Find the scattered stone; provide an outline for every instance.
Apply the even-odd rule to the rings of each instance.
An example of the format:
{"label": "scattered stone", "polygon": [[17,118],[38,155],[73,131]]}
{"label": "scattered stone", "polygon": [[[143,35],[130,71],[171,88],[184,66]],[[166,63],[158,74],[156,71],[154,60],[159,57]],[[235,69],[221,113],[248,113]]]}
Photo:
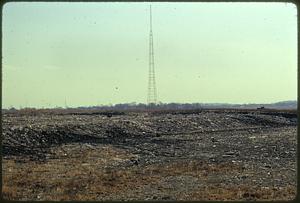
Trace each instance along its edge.
{"label": "scattered stone", "polygon": [[[151,166],[141,179],[151,177],[156,185],[157,177],[169,171],[172,175],[165,177],[173,177],[173,182],[168,183],[168,187],[186,194],[193,189],[200,191],[199,187],[203,184],[224,186],[245,185],[260,187],[272,187],[275,180],[276,186],[295,185],[296,165],[296,131],[297,123],[286,117],[280,116],[256,114],[248,112],[217,112],[205,111],[200,114],[196,113],[183,114],[161,113],[137,113],[133,115],[126,113],[109,117],[109,114],[93,114],[51,115],[41,114],[20,116],[16,114],[8,116],[3,114],[3,156],[5,160],[16,159],[19,167],[31,160],[35,163],[44,161],[49,162],[60,160],[77,160],[83,151],[96,152],[107,152],[107,156],[111,156],[109,166],[106,161],[96,166],[112,171],[127,171],[134,168],[133,173],[128,175],[128,179],[137,174],[142,173],[147,166]],[[151,193],[147,193],[148,200],[176,200],[174,193],[163,193],[166,187],[162,187]],[[163,167],[169,164],[184,161],[202,161],[196,165],[186,164],[186,169],[182,172],[175,167],[171,170]],[[107,146],[126,151],[130,156],[124,157],[116,156],[106,148],[97,149],[99,145]],[[122,182],[123,174],[116,173],[114,177],[107,177],[119,182],[115,183],[111,182],[110,187],[118,188]],[[68,165],[68,167],[81,167],[88,170],[94,162],[88,162],[84,159],[76,166]],[[187,177],[194,169],[198,172],[191,177],[200,179],[192,183]],[[251,192],[245,193],[240,197],[256,199]],[[150,168],[159,164],[161,171],[150,170]],[[87,175],[93,179],[93,172],[86,171]],[[128,193],[117,194],[123,199]],[[60,152],[52,151],[63,145]],[[55,173],[53,177],[62,177]],[[41,194],[41,201],[45,197]],[[102,158],[96,156],[97,160]],[[192,188],[186,190],[187,186]]]}

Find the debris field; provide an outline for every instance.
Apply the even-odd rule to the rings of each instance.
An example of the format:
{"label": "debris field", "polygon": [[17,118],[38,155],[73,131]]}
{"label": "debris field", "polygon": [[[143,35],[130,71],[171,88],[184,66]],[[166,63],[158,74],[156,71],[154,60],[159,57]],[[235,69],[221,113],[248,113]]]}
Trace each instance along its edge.
{"label": "debris field", "polygon": [[254,110],[212,109],[195,111],[174,110],[170,111],[144,111],[113,113],[56,113],[6,113],[2,115],[2,190],[4,199],[15,200],[290,200],[296,198],[296,179],[297,115],[296,111],[272,110]]}

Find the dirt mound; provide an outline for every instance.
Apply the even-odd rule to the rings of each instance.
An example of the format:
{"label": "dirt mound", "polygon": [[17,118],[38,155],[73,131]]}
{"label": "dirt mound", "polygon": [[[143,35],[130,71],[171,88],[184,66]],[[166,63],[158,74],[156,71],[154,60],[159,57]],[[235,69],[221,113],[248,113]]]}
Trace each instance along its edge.
{"label": "dirt mound", "polygon": [[4,192],[5,198],[19,200],[173,200],[247,200],[269,200],[292,199],[296,192],[296,147],[297,117],[275,112],[271,114],[261,111],[209,111],[177,113],[172,112],[164,113],[135,112],[122,115],[76,114],[45,114],[33,115],[3,114],[3,177]]}
{"label": "dirt mound", "polygon": [[42,153],[50,147],[67,143],[80,142],[96,142],[101,143],[126,142],[126,139],[133,138],[140,139],[144,137],[154,136],[196,133],[206,133],[222,131],[253,129],[268,127],[297,126],[297,122],[296,118],[292,116],[287,116],[284,114],[269,115],[250,112],[246,114],[234,112],[221,113],[209,112],[190,112],[190,114],[176,114],[172,113],[162,114],[144,114],[124,115],[116,114],[112,117],[103,115],[51,115],[33,116],[3,115],[3,155],[31,154]]}

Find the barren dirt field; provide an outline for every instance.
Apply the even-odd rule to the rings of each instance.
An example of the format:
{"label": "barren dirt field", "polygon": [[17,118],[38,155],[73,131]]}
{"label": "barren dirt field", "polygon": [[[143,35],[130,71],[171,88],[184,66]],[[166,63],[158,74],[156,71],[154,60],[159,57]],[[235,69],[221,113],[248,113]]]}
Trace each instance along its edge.
{"label": "barren dirt field", "polygon": [[242,110],[222,110],[179,111],[126,112],[112,113],[99,112],[61,113],[57,112],[37,113],[5,113],[2,118],[3,126],[2,140],[3,150],[2,178],[3,182],[3,198],[11,200],[290,200],[296,197],[296,174],[297,116],[296,111]]}

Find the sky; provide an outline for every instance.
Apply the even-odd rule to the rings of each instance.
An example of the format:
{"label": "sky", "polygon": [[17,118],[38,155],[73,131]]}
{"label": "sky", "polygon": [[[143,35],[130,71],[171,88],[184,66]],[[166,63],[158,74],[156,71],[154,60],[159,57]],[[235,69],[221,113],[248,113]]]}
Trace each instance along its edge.
{"label": "sky", "polygon": [[20,108],[29,107],[42,108],[49,107],[111,105],[130,102],[147,103],[149,50],[149,5],[152,5],[152,13],[156,83],[159,101],[165,103],[173,102],[184,103],[269,103],[288,100],[297,100],[297,9],[293,3],[189,3],[185,2],[171,3],[166,2],[122,3],[103,3],[62,2],[58,3],[42,2],[10,2],[3,5],[2,18],[2,108],[16,107]]}

